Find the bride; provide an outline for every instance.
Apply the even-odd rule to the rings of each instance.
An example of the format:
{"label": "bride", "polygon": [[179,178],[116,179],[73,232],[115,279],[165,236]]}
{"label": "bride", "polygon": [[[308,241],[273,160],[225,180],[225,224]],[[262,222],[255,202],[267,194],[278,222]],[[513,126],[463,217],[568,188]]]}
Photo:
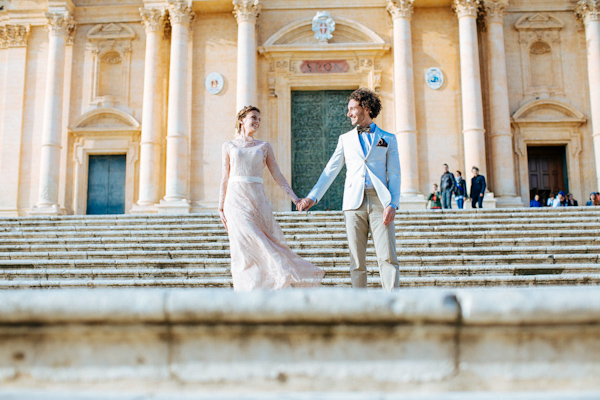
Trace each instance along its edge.
{"label": "bride", "polygon": [[222,150],[222,164],[223,172],[219,202],[219,215],[229,235],[231,259],[231,268],[234,290],[279,289],[288,287],[313,286],[320,285],[324,272],[289,249],[282,230],[275,220],[270,206],[264,193],[262,171],[265,164],[277,183],[296,204],[298,199],[277,165],[272,147],[268,142],[257,140],[253,137],[260,126],[260,110],[253,106],[246,106],[237,115],[235,139],[224,143]]}

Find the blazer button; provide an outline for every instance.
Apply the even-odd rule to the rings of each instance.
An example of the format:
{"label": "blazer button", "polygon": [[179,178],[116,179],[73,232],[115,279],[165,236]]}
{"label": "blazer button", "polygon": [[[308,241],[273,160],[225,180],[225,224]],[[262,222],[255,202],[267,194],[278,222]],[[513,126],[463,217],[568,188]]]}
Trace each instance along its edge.
{"label": "blazer button", "polygon": [[367,163],[367,160],[365,158],[364,163]]}

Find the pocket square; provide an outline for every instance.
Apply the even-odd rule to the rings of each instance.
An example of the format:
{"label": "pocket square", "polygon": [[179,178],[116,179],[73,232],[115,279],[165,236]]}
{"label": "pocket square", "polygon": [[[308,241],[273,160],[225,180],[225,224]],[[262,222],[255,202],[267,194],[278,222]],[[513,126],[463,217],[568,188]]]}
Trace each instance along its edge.
{"label": "pocket square", "polygon": [[378,142],[376,146],[379,147],[387,147],[388,145],[386,141],[382,138],[378,141]]}

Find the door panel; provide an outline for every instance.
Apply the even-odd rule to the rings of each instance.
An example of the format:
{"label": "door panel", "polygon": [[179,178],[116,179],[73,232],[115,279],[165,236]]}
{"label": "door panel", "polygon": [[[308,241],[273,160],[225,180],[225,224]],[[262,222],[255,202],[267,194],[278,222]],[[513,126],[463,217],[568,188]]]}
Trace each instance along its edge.
{"label": "door panel", "polygon": [[[293,91],[292,96],[292,188],[299,197],[305,197],[315,184],[337,145],[339,136],[353,128],[346,114],[349,97],[352,91]],[[341,210],[342,206],[343,188],[346,168],[343,169],[320,202],[311,209],[313,210]]]}
{"label": "door panel", "polygon": [[87,201],[87,214],[123,214],[125,210],[125,193],[126,171],[126,155],[89,155],[89,162],[88,188]]}

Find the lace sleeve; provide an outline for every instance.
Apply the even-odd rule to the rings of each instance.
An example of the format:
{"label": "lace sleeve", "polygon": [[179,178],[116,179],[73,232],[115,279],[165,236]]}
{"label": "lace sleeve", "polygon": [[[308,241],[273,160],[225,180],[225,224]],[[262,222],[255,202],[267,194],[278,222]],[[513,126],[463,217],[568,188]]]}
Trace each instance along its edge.
{"label": "lace sleeve", "polygon": [[221,211],[223,210],[224,204],[228,183],[230,169],[229,148],[227,141],[222,147],[222,177],[220,189],[219,201],[218,210]]}
{"label": "lace sleeve", "polygon": [[286,193],[292,200],[295,204],[298,200],[298,198],[291,188],[288,182],[281,172],[279,167],[276,161],[274,153],[272,147],[269,143],[266,143],[267,154],[266,157],[266,164],[271,174],[276,182]]}

